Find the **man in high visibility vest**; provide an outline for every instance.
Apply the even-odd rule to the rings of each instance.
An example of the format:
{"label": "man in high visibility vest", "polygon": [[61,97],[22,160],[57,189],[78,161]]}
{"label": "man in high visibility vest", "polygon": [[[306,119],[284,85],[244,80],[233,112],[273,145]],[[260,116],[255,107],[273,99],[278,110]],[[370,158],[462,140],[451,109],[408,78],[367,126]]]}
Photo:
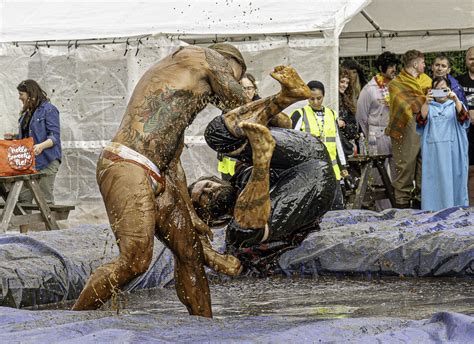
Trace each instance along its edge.
{"label": "man in high visibility vest", "polygon": [[[308,100],[308,105],[294,111],[291,115],[292,125],[293,129],[307,132],[321,140],[328,151],[333,167],[337,184],[336,196],[333,205],[333,210],[344,208],[342,192],[340,185],[341,177],[349,176],[345,167],[346,161],[338,130],[338,115],[334,110],[323,106],[325,91],[323,83],[313,80],[306,85],[311,89],[312,95]],[[339,164],[343,167],[342,172]]]}

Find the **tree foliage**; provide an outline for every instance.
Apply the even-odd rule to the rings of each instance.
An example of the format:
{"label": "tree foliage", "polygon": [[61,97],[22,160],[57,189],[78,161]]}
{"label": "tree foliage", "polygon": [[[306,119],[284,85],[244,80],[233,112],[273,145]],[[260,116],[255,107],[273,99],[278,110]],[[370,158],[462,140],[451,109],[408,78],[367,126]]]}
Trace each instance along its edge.
{"label": "tree foliage", "polygon": [[[344,60],[353,59],[357,61],[362,68],[367,80],[369,80],[378,72],[375,63],[377,56],[355,56],[353,57],[348,57],[340,58],[340,66]],[[455,77],[459,76],[467,72],[465,62],[466,50],[462,51],[457,51],[443,52],[450,58],[451,64],[451,74]],[[435,58],[438,53],[425,53],[425,61],[426,65],[425,72],[426,73],[431,76],[432,75],[431,66]],[[400,59],[401,59],[401,55],[397,55]],[[400,71],[401,66],[399,66]]]}

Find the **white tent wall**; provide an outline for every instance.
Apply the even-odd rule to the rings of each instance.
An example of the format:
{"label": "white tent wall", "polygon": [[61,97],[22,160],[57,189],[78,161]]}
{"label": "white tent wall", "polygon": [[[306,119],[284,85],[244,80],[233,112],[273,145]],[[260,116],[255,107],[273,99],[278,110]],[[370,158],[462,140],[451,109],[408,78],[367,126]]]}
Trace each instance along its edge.
{"label": "white tent wall", "polygon": [[[317,79],[326,84],[326,104],[337,108],[338,56],[375,55],[387,49],[399,53],[414,48],[426,51],[462,50],[473,44],[473,28],[474,4],[472,0],[447,1],[443,0],[313,0],[276,1],[272,0],[208,0],[112,1],[0,0],[0,43],[0,72],[0,136],[9,131],[15,131],[19,104],[16,86],[22,79],[33,78],[40,82],[60,111],[64,157],[56,183],[56,196],[58,201],[80,204],[72,217],[92,217],[97,206],[100,220],[106,221],[95,180],[95,164],[100,150],[109,140],[117,129],[129,97],[138,79],[148,67],[184,43],[179,37],[214,37],[220,40],[228,39],[240,48],[248,63],[248,70],[256,76],[262,97],[279,91],[278,83],[268,76],[274,66],[281,64],[294,66],[306,81]],[[190,182],[202,174],[217,174],[215,153],[205,146],[202,135],[206,123],[220,112],[209,106],[196,119],[186,132],[187,147],[183,153],[182,160]],[[379,27],[379,32],[359,13],[363,9]],[[113,37],[125,37],[117,40],[123,43],[111,43]],[[430,31],[427,35],[419,34],[420,30]],[[451,36],[442,36],[449,32],[456,32]],[[383,40],[376,35],[381,33],[385,36]],[[143,37],[140,45],[136,37]],[[151,36],[161,32],[163,36]],[[34,41],[40,41],[36,49]],[[18,47],[11,42],[20,42]],[[103,45],[105,38],[111,39]],[[124,42],[129,36],[129,44]]]}
{"label": "white tent wall", "polygon": [[[40,47],[29,45],[0,44],[0,81],[2,88],[0,107],[0,136],[9,131],[16,132],[20,104],[16,87],[21,80],[29,78],[37,80],[60,111],[61,127],[61,136],[63,143],[63,159],[55,184],[55,196],[57,202],[75,204],[78,209],[71,214],[71,223],[87,221],[107,221],[95,178],[96,161],[101,150],[114,135],[122,117],[129,97],[140,77],[150,66],[182,45],[187,43],[163,36],[145,38],[137,47],[138,41],[130,39],[129,43],[81,45]],[[269,37],[251,41],[234,43],[242,52],[248,64],[248,70],[257,78],[261,96],[267,96],[278,92],[280,88],[278,83],[269,76],[275,65],[290,65],[296,68],[304,80],[318,79],[326,85],[327,93],[326,104],[337,107],[337,88],[338,42],[330,31],[327,38],[277,37]],[[219,110],[209,105],[186,131],[186,147],[181,157],[189,182],[202,175],[217,174],[216,153],[208,148],[202,136],[206,125],[211,119],[220,114]],[[288,112],[305,103],[301,102],[291,107]]]}
{"label": "white tent wall", "polygon": [[[259,94],[263,97],[277,93],[280,89],[278,82],[271,78],[270,74],[276,65],[291,65],[297,70],[305,82],[315,79],[322,81],[328,90],[325,104],[337,109],[337,80],[334,76],[338,69],[337,44],[337,39],[331,38],[309,38],[274,37],[252,42],[244,42],[234,43],[242,53],[248,65],[248,72],[254,75],[258,83]],[[183,153],[182,160],[189,182],[205,174],[216,174],[216,152],[211,151],[204,142],[202,135],[207,124],[211,119],[220,114],[219,110],[209,105],[195,120],[186,133],[187,148]],[[299,102],[286,109],[285,113],[289,114],[296,108],[303,106],[307,102]]]}

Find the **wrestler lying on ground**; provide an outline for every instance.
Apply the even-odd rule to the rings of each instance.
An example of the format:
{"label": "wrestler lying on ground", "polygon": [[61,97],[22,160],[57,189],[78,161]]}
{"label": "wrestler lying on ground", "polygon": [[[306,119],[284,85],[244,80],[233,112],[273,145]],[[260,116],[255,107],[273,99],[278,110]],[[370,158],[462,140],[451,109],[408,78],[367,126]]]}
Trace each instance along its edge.
{"label": "wrestler lying on ground", "polygon": [[[223,110],[235,108],[248,102],[238,81],[246,70],[244,59],[236,48],[228,44],[220,43],[207,48],[193,47],[181,48],[152,67],[142,76],[133,93],[118,131],[109,146],[104,149],[98,161],[97,172],[98,183],[119,249],[119,257],[110,263],[101,266],[91,275],[73,308],[77,310],[95,309],[99,307],[131,280],[146,271],[152,259],[153,239],[154,234],[173,252],[175,259],[175,285],[179,299],[192,315],[212,316],[210,293],[207,279],[204,270],[204,255],[198,234],[212,235],[208,227],[196,215],[187,191],[186,179],[179,160],[184,144],[184,130],[208,103],[213,103]],[[273,116],[292,103],[309,97],[309,90],[293,69],[278,66],[271,75],[281,83],[282,89],[278,94],[257,102],[250,103],[226,114],[226,125],[235,130],[242,132],[237,125],[244,119],[250,119],[258,123],[266,123]]]}
{"label": "wrestler lying on ground", "polygon": [[[236,157],[244,162],[228,183],[216,177],[202,177],[188,187],[191,198],[198,214],[204,221],[211,222],[225,215],[234,215],[226,229],[226,250],[240,259],[247,270],[246,274],[270,275],[274,264],[281,253],[299,244],[311,230],[317,229],[320,219],[330,208],[335,195],[335,181],[334,174],[327,151],[320,140],[304,132],[279,128],[267,128],[261,125],[252,123],[241,123],[249,143]],[[216,123],[210,122],[204,137],[213,148],[224,149],[226,142],[225,137],[228,136],[227,144],[235,143],[223,126],[218,130],[220,119],[215,119]]]}

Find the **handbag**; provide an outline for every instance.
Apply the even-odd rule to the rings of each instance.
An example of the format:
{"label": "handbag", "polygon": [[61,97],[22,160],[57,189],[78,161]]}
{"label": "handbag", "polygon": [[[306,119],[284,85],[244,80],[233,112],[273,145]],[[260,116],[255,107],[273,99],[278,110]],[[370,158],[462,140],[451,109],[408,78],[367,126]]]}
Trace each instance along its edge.
{"label": "handbag", "polygon": [[33,148],[34,144],[33,138],[29,137],[24,139],[16,140],[0,140],[0,176],[9,176],[38,173],[35,167],[35,157]]}

